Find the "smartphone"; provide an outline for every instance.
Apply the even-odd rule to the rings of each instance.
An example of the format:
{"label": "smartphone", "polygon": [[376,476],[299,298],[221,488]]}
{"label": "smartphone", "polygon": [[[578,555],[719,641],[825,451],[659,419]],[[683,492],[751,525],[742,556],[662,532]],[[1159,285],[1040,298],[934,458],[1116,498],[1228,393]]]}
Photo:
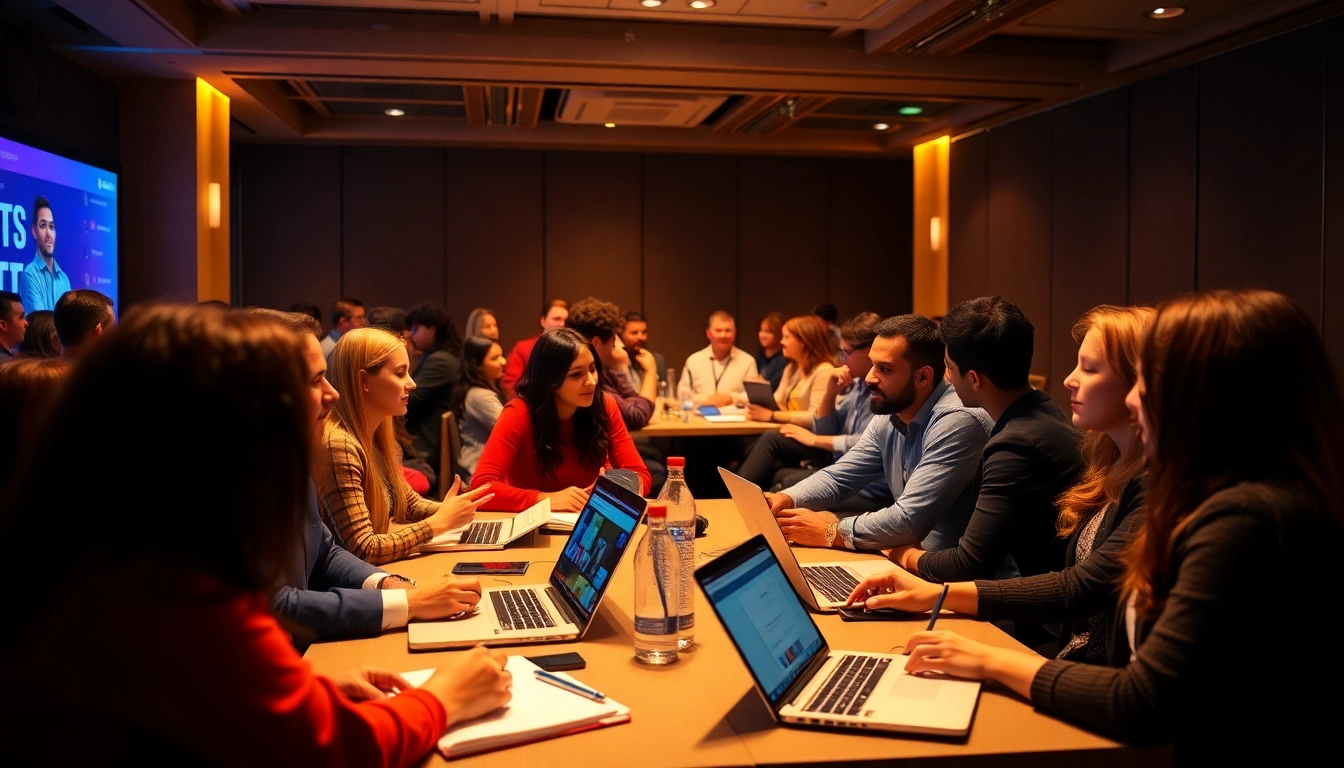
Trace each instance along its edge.
{"label": "smartphone", "polygon": [[703,416],[714,415],[720,415],[720,409],[711,405],[701,405],[697,407],[697,411]]}
{"label": "smartphone", "polygon": [[891,608],[867,609],[861,606],[853,607],[843,607],[839,609],[839,614],[842,620],[847,621],[895,621],[921,618],[923,615]]}
{"label": "smartphone", "polygon": [[586,667],[586,662],[580,654],[574,652],[566,653],[524,657],[542,669],[549,671],[561,671],[582,669]]}
{"label": "smartphone", "polygon": [[460,575],[489,575],[522,574],[527,573],[529,561],[498,561],[496,562],[460,562],[454,565],[450,572]]}

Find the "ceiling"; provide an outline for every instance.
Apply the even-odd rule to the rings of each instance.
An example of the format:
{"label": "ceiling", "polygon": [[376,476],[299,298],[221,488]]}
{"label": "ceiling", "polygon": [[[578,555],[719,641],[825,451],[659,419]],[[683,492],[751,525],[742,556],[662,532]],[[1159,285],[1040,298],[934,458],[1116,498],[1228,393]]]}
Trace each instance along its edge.
{"label": "ceiling", "polygon": [[871,156],[900,156],[929,137],[962,133],[1163,71],[1344,11],[1341,0],[1183,0],[1185,13],[1158,20],[1147,16],[1158,0],[704,0],[667,0],[657,7],[643,7],[640,0],[0,0],[3,16],[70,58],[114,81],[201,77],[231,98],[235,140],[267,142],[418,143],[442,145]]}

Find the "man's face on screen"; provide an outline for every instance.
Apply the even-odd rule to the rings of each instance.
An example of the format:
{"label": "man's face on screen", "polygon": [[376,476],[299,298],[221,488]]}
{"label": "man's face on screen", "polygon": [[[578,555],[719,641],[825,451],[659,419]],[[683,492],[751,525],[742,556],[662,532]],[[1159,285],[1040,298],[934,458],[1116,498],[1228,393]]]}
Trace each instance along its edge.
{"label": "man's face on screen", "polygon": [[32,229],[32,235],[38,251],[44,256],[48,257],[53,256],[56,238],[56,231],[53,214],[50,208],[44,207],[35,211]]}

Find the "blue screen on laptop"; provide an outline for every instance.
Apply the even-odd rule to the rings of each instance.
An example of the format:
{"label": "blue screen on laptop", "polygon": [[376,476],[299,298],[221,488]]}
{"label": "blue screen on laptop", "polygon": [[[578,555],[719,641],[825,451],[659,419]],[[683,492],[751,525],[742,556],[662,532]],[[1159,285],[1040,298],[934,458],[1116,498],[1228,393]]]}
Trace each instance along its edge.
{"label": "blue screen on laptop", "polygon": [[635,527],[642,513],[620,499],[598,482],[580,515],[551,576],[552,585],[568,593],[571,605],[580,611],[584,620],[589,620],[600,596],[607,586],[612,572],[629,543]]}

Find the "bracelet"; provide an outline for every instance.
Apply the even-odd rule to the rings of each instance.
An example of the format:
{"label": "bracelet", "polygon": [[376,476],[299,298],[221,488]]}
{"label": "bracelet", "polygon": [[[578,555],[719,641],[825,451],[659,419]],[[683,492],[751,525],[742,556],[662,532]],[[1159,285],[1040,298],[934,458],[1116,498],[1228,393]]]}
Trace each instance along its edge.
{"label": "bracelet", "polygon": [[413,588],[418,587],[418,583],[414,580],[408,577],[398,574],[389,574],[379,581],[379,587],[381,590],[383,582],[384,582],[388,579],[393,578],[401,580],[409,584]]}

